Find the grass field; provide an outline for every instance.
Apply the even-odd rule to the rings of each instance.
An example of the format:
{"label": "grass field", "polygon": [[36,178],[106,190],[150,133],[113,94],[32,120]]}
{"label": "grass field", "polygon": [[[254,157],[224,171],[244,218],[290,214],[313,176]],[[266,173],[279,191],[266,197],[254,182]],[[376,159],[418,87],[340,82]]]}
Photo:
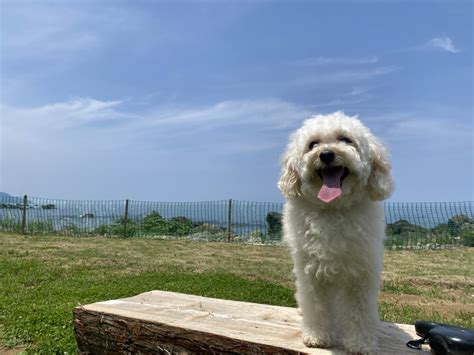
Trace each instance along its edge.
{"label": "grass field", "polygon": [[[291,261],[285,248],[274,246],[239,245],[185,241],[167,241],[148,239],[126,239],[41,236],[26,236],[0,233],[0,353],[11,347],[45,353],[77,352],[72,330],[72,309],[77,305],[130,296],[150,290],[159,289],[229,299],[295,307]],[[430,319],[474,328],[474,276],[472,269],[474,262],[474,248],[453,250],[399,251],[386,252],[380,312],[383,320],[410,324],[419,319]]]}

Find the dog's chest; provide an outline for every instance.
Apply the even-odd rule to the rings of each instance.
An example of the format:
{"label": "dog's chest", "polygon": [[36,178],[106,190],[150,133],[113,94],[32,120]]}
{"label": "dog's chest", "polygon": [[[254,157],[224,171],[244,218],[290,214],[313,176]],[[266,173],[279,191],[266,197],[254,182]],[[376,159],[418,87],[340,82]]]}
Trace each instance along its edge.
{"label": "dog's chest", "polygon": [[305,228],[299,252],[302,256],[305,273],[312,275],[318,279],[338,279],[342,281],[361,277],[371,268],[370,241],[370,231],[364,226],[363,222],[355,219],[349,219],[345,216],[335,214],[328,216],[323,216],[306,218],[305,223]]}

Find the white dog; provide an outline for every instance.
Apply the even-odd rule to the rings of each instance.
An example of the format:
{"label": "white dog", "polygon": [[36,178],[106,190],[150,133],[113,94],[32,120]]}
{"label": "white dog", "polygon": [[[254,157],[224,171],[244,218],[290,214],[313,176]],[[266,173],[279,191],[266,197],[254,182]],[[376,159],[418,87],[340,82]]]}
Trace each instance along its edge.
{"label": "white dog", "polygon": [[305,121],[301,127],[293,133],[282,161],[282,173],[278,186],[287,199],[283,214],[284,239],[290,248],[294,263],[294,271],[296,278],[296,298],[303,315],[303,343],[310,347],[330,347],[340,343],[351,353],[374,353],[376,346],[376,330],[378,322],[378,293],[380,284],[383,258],[384,214],[381,201],[390,195],[393,185],[387,151],[368,129],[355,117],[349,117],[340,111],[326,116],[315,116]]}

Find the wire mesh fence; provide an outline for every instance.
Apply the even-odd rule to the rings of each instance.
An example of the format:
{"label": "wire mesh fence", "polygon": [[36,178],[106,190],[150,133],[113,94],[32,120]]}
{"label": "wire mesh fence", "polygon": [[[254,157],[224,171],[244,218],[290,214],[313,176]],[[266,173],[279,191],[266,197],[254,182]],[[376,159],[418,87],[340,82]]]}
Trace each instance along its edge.
{"label": "wire mesh fence", "polygon": [[[28,234],[59,235],[74,235],[134,237],[172,239],[187,239],[211,241],[225,241],[237,243],[270,244],[280,244],[282,235],[281,215],[283,203],[252,202],[227,200],[202,202],[150,202],[127,200],[93,201],[79,201],[48,199],[29,197],[20,198],[3,195],[0,199],[0,231],[10,231]],[[474,246],[474,201],[464,202],[409,203],[385,203],[385,218],[387,224],[385,246],[390,249],[429,249],[462,246]]]}

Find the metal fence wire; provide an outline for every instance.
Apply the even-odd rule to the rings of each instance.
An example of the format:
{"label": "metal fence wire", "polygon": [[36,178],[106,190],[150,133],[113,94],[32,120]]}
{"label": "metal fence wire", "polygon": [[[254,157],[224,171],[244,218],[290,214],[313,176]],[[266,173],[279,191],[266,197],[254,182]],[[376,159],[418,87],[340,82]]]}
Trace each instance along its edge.
{"label": "metal fence wire", "polygon": [[[0,230],[27,234],[135,237],[169,239],[186,239],[210,241],[225,241],[237,243],[268,244],[280,244],[282,236],[281,216],[283,203],[236,201],[231,200],[200,202],[150,202],[127,200],[93,201],[78,201],[37,198],[24,196],[23,198],[1,196],[0,201]],[[428,249],[464,246],[474,246],[474,201],[462,202],[404,203],[389,202],[384,204],[387,228],[385,244],[388,249]]]}

